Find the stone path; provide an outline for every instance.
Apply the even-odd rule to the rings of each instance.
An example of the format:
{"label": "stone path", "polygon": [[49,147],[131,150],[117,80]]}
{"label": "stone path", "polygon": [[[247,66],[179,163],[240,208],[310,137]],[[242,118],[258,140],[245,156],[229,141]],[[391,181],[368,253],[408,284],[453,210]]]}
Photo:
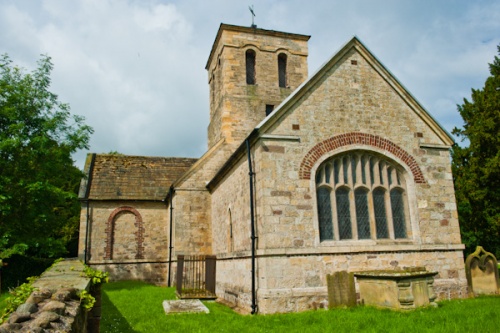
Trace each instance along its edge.
{"label": "stone path", "polygon": [[191,313],[209,313],[208,309],[200,300],[196,299],[192,299],[188,300],[175,300],[163,301],[163,307],[166,314]]}

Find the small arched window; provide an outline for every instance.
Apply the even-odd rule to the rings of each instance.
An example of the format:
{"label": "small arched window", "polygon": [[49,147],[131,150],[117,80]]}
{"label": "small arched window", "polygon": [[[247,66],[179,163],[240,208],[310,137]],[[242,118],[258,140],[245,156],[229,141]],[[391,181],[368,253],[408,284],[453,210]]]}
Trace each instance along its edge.
{"label": "small arched window", "polygon": [[278,63],[279,83],[279,87],[285,88],[287,85],[287,55],[281,52],[278,56]]}
{"label": "small arched window", "polygon": [[254,50],[250,49],[246,51],[246,80],[247,84],[252,85],[256,84],[256,73],[255,69],[256,59],[256,54]]}
{"label": "small arched window", "polygon": [[398,239],[408,239],[408,214],[406,192],[406,187],[403,175],[404,170],[382,156],[363,151],[353,151],[348,153],[337,155],[323,162],[317,170],[316,177],[316,186],[320,241],[331,240]]}

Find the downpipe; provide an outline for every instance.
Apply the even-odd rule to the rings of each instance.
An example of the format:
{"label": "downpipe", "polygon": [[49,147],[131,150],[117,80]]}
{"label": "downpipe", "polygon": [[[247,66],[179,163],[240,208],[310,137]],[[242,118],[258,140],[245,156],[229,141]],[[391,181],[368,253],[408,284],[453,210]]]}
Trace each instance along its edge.
{"label": "downpipe", "polygon": [[256,237],[255,235],[254,202],[253,183],[254,173],[252,169],[252,165],[250,149],[250,144],[248,139],[246,139],[247,155],[249,170],[249,179],[250,201],[250,207],[251,229],[251,277],[252,275],[251,284],[252,301],[251,308],[251,314],[257,314],[256,293],[256,276],[255,263],[256,259],[255,250]]}
{"label": "downpipe", "polygon": [[168,287],[171,287],[171,274],[172,253],[173,245],[172,247],[173,239],[172,235],[173,231],[173,199],[174,189],[172,185],[169,190],[170,217],[169,234],[169,252],[168,273]]}

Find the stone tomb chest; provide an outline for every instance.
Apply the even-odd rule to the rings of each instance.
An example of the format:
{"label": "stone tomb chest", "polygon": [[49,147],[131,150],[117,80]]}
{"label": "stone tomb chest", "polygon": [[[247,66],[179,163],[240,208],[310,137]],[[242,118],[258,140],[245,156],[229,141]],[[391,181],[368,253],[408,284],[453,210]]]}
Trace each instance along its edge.
{"label": "stone tomb chest", "polygon": [[362,304],[404,310],[414,309],[418,307],[434,304],[436,297],[433,287],[434,277],[438,273],[426,271],[425,268],[415,267],[401,270],[373,271],[359,272],[354,274],[358,282],[360,295],[360,301]]}

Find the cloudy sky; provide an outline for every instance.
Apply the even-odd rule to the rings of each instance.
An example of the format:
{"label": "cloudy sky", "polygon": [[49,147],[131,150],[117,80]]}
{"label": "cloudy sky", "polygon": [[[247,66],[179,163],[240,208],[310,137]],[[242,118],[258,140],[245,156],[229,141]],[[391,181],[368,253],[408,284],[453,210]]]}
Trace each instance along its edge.
{"label": "cloudy sky", "polygon": [[[200,157],[206,150],[206,129],[208,125],[208,86],[205,65],[220,23],[249,26],[252,18],[247,7],[253,3],[256,15],[255,22],[259,28],[311,35],[309,43],[309,74],[313,73],[355,34],[448,131],[462,123],[455,106],[470,97],[470,88],[481,88],[488,74],[488,64],[498,52],[496,47],[500,42],[500,1],[496,0],[250,0],[71,0],[0,0],[0,54],[7,53],[15,63],[29,70],[34,69],[41,53],[51,56],[54,64],[51,90],[59,96],[60,101],[70,104],[72,113],[84,116],[95,131],[92,137],[90,152],[105,153],[112,151],[134,155]],[[76,165],[82,169],[86,150],[74,155]]]}

